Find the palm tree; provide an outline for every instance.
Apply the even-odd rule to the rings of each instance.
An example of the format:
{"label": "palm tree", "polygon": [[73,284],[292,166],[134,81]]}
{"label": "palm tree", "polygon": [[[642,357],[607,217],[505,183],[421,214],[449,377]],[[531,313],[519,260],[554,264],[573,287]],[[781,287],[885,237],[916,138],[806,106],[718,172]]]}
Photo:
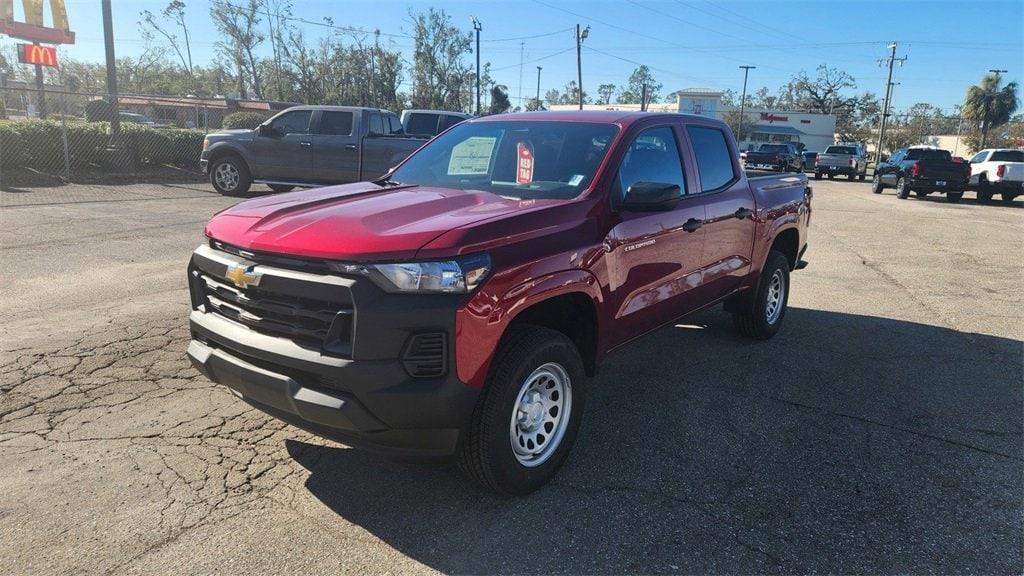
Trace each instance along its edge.
{"label": "palm tree", "polygon": [[1007,123],[1018,107],[1017,82],[1011,82],[1000,88],[1002,78],[999,73],[991,73],[986,75],[978,85],[972,86],[968,89],[964,105],[964,116],[975,122],[981,122],[982,137],[980,145],[985,149],[988,130]]}

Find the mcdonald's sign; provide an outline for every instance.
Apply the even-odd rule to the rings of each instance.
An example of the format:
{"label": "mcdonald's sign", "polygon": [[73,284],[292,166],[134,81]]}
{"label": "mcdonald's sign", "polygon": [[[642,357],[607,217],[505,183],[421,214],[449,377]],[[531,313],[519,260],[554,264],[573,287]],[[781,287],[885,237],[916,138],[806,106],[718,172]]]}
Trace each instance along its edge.
{"label": "mcdonald's sign", "polygon": [[[21,0],[25,19],[22,23],[14,20],[14,0],[0,0],[0,34],[5,34],[12,37],[35,42],[53,44],[75,44],[75,34],[69,28],[65,0]],[[51,19],[53,23],[53,27],[45,27],[43,18],[44,14],[44,6],[47,2],[50,8]]]}
{"label": "mcdonald's sign", "polygon": [[20,63],[55,67],[58,65],[57,55],[57,51],[55,47],[43,46],[32,44],[17,44],[18,60]]}

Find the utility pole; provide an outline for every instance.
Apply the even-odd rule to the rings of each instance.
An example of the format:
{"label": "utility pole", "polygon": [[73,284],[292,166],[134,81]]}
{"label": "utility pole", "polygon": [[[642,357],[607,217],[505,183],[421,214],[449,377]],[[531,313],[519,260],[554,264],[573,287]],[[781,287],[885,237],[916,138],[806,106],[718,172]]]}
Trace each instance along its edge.
{"label": "utility pole", "polygon": [[370,74],[370,90],[371,102],[373,106],[377,106],[377,98],[375,76],[375,57],[379,47],[379,40],[380,30],[376,28],[374,32],[375,36],[374,45],[371,50],[370,67],[371,65]]}
{"label": "utility pole", "polygon": [[543,110],[543,105],[540,99],[540,91],[541,75],[542,67],[537,65],[537,76],[536,95],[536,99],[539,109]]}
{"label": "utility pole", "polygon": [[520,46],[520,58],[519,75],[518,96],[517,100],[519,106],[522,106],[525,110],[525,105],[523,104],[522,93],[523,76],[524,54],[525,43],[521,41]]}
{"label": "utility pole", "polygon": [[482,26],[479,20],[475,17],[471,17],[476,38],[476,114],[478,117],[481,113],[481,84],[480,61],[480,33],[482,29]]}
{"label": "utility pole", "polygon": [[120,148],[119,104],[115,55],[114,47],[111,0],[101,0],[102,15],[104,35],[108,101],[113,111],[110,122],[111,137],[109,143],[111,150]]}
{"label": "utility pole", "polygon": [[[984,110],[982,124],[982,136],[980,144],[981,149],[985,149],[987,142],[987,133],[989,126],[989,114],[992,98],[989,94],[984,97]],[[1000,74],[1009,72],[1007,70],[993,69],[989,69],[989,72],[995,75],[998,81]]]}
{"label": "utility pole", "polygon": [[888,76],[882,116],[876,149],[875,162],[876,167],[879,164],[884,140],[884,135],[888,119],[893,85],[892,81],[893,67],[895,62],[899,60],[901,67],[908,57],[897,58],[896,53],[897,43],[893,42],[888,47],[891,51],[888,59],[887,64],[883,64],[886,60],[880,60],[879,65],[887,65],[888,69]]}
{"label": "utility pole", "polygon": [[647,111],[648,86],[646,82],[643,82],[641,89],[641,111]]}
{"label": "utility pole", "polygon": [[584,96],[582,78],[582,71],[581,50],[582,42],[588,37],[590,28],[589,25],[581,31],[580,25],[576,24],[576,41],[577,61],[578,83],[578,94],[579,110],[583,110]]}
{"label": "utility pole", "polygon": [[744,79],[741,100],[741,108],[736,131],[736,135],[737,141],[741,139],[742,127],[745,116],[745,98],[749,71],[752,69],[756,69],[757,66],[745,65],[738,67],[744,70]]}

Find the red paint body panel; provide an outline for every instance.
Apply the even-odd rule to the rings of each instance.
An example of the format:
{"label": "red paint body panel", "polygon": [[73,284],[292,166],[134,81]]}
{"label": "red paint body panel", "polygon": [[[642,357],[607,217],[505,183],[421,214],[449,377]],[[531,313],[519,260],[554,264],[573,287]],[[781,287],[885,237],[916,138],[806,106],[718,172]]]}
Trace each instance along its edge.
{"label": "red paint body panel", "polygon": [[[482,387],[500,339],[517,314],[542,300],[569,293],[583,294],[593,305],[597,324],[595,361],[611,350],[674,319],[756,285],[767,253],[777,235],[788,228],[798,230],[798,248],[804,248],[810,213],[810,190],[803,175],[780,175],[749,181],[741,169],[729,128],[720,122],[692,116],[609,111],[505,114],[475,119],[468,122],[531,121],[602,122],[620,127],[589,188],[573,200],[512,200],[489,193],[424,187],[382,187],[368,182],[284,194],[243,202],[217,215],[206,228],[207,235],[235,246],[256,251],[344,261],[431,260],[487,251],[492,258],[492,272],[486,280],[455,312],[454,355],[457,375],[466,385]],[[689,191],[699,191],[699,172],[682,126],[689,124],[715,127],[727,132],[735,180],[725,190],[684,196],[673,211],[627,212],[615,210],[608,193],[629,143],[642,129],[664,125],[675,127]],[[681,228],[690,219],[703,220],[704,226],[694,233]],[[733,214],[742,207],[753,211],[750,218],[739,219]]]}

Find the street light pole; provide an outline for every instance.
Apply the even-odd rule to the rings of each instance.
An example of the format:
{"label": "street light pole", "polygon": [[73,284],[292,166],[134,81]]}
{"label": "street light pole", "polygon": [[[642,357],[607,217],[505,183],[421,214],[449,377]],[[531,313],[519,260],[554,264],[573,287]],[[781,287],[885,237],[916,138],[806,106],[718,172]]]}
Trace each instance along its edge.
{"label": "street light pole", "polygon": [[582,81],[582,74],[581,51],[582,42],[588,37],[590,27],[588,26],[581,31],[579,23],[576,26],[576,41],[577,61],[578,83],[578,104],[579,110],[583,110],[584,96]]}
{"label": "street light pole", "polygon": [[480,33],[482,29],[482,26],[480,22],[476,17],[472,17],[473,29],[475,30],[476,42],[476,114],[478,117],[481,113],[481,85],[480,62]]}
{"label": "street light pole", "polygon": [[737,128],[737,140],[741,139],[742,128],[745,112],[745,99],[749,70],[757,68],[755,67],[757,66],[745,65],[738,67],[744,70],[744,79],[741,100],[741,108]]}
{"label": "street light pole", "polygon": [[542,66],[536,66],[537,70],[536,100],[537,101],[538,109],[544,109],[540,99],[540,90],[541,76]]}
{"label": "street light pole", "polygon": [[907,60],[906,56],[900,58],[896,58],[896,53],[897,43],[893,42],[888,46],[891,51],[888,61],[888,77],[886,87],[886,93],[884,101],[875,158],[875,166],[879,165],[884,139],[884,135],[887,123],[891,101],[892,87],[893,85],[892,78],[894,62],[899,61],[901,65]]}

